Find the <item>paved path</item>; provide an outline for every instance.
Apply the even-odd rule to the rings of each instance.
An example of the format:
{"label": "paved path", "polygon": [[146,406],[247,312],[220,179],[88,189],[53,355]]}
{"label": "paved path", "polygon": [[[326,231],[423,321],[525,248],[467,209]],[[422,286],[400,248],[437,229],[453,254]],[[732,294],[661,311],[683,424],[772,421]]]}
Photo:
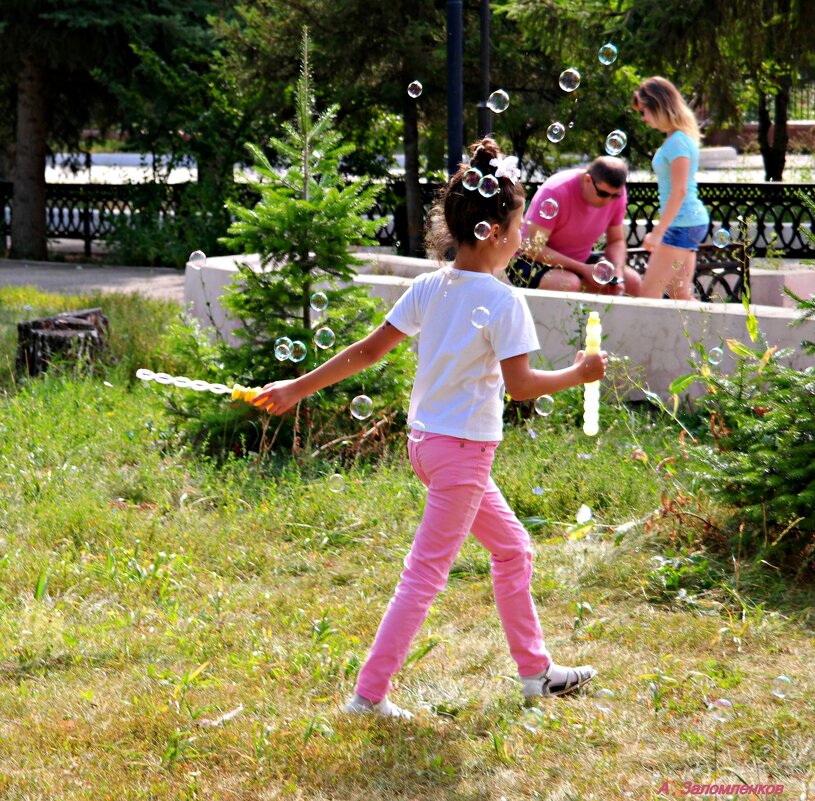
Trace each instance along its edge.
{"label": "paved path", "polygon": [[64,294],[85,293],[99,290],[106,291],[133,292],[156,298],[175,300],[182,304],[184,300],[184,271],[170,268],[142,268],[68,264],[45,262],[0,259],[0,286],[15,285],[19,286],[32,285],[46,291]]}

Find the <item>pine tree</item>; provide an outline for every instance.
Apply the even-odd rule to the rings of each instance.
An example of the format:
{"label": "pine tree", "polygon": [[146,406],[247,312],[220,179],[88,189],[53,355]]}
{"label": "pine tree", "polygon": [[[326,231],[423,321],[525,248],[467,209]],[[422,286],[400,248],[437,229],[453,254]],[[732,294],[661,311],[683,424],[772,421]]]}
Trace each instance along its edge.
{"label": "pine tree", "polygon": [[[224,369],[243,383],[260,383],[293,377],[313,368],[335,349],[320,350],[314,346],[314,325],[331,328],[338,348],[355,340],[377,325],[379,302],[370,298],[366,290],[351,283],[360,262],[351,251],[352,246],[371,244],[379,222],[365,216],[373,206],[378,188],[365,180],[342,182],[339,170],[340,161],[353,147],[341,143],[341,136],[333,127],[337,106],[316,114],[309,63],[308,32],[303,30],[302,67],[295,93],[295,120],[283,126],[285,136],[268,142],[282,167],[276,168],[260,147],[248,144],[257,178],[249,182],[259,199],[251,208],[228,203],[235,220],[223,242],[235,252],[260,254],[260,270],[239,262],[239,273],[222,301],[239,324],[236,334],[243,342],[223,354]],[[295,448],[302,433],[330,436],[342,424],[328,422],[347,409],[350,398],[363,392],[373,397],[377,411],[403,406],[411,374],[411,357],[403,346],[370,369],[320,393],[296,414],[292,438]],[[306,356],[298,362],[275,355],[275,342],[282,337],[305,344]],[[314,292],[325,293],[329,305],[318,319],[312,306]],[[394,361],[399,367],[387,369]]]}

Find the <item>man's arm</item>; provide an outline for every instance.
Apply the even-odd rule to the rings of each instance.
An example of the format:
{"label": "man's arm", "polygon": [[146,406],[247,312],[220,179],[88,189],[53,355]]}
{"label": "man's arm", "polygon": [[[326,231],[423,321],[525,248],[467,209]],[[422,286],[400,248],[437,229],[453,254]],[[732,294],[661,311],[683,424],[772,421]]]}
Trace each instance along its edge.
{"label": "man's arm", "polygon": [[[569,257],[551,248],[547,244],[529,254],[534,260],[554,267],[559,266],[576,274],[586,280],[592,280],[591,268],[586,264]],[[551,234],[552,230],[528,222],[526,229],[527,237],[534,241],[536,237],[541,237],[545,243]]]}
{"label": "man's arm", "polygon": [[608,228],[606,234],[605,256],[608,261],[615,265],[615,274],[622,279],[623,275],[623,269],[627,260],[627,248],[624,225],[615,225]]}

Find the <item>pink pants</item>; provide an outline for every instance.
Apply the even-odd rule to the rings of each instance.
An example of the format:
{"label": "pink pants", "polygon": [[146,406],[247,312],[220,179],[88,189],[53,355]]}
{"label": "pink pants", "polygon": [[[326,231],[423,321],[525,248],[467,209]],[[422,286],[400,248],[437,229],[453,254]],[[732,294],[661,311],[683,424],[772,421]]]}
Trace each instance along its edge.
{"label": "pink pants", "polygon": [[436,594],[446,586],[449,572],[469,532],[491,553],[493,586],[496,604],[510,649],[521,676],[534,675],[547,669],[551,661],[545,646],[530,590],[532,555],[528,534],[508,505],[489,474],[498,442],[478,442],[437,434],[427,434],[420,443],[409,441],[409,453],[414,472],[428,488],[424,513],[398,585],[381,622],[368,657],[358,676],[356,693],[376,703],[388,694],[391,677],[402,667],[412,640],[423,624]]}

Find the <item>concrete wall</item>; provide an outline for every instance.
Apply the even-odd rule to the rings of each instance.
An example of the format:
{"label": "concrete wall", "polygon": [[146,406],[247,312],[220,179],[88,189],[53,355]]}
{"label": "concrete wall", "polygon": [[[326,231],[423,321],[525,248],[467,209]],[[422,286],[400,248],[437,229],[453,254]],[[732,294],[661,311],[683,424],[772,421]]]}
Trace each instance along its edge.
{"label": "concrete wall", "polygon": [[[541,346],[540,355],[548,367],[561,367],[571,363],[588,311],[595,310],[601,314],[606,351],[627,358],[627,369],[652,391],[664,395],[675,378],[690,371],[691,344],[702,342],[706,349],[722,347],[725,356],[718,368],[726,372],[734,363],[724,340],[734,338],[750,344],[746,329],[747,313],[741,304],[707,304],[695,301],[657,300],[602,296],[580,293],[558,293],[539,290],[523,290],[535,322]],[[188,266],[185,278],[185,297],[193,313],[206,325],[213,325],[228,333],[230,324],[218,302],[219,295],[235,272],[235,256],[209,260],[206,268],[197,272]],[[434,262],[379,253],[365,254],[367,262],[355,280],[390,307],[402,294],[416,275],[437,268]],[[815,320],[791,329],[790,325],[798,316],[794,309],[779,306],[753,305],[752,309],[769,344],[797,349],[788,364],[799,369],[815,364],[815,358],[801,353],[799,346],[803,339],[815,341]]]}

